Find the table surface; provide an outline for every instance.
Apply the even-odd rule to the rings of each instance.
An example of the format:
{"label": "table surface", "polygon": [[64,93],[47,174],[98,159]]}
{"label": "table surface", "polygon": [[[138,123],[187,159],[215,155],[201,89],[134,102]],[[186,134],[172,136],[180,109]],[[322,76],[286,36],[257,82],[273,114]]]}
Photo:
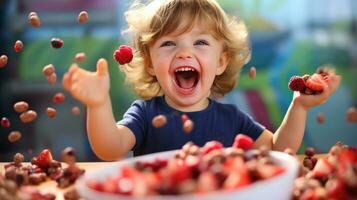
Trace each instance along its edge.
{"label": "table surface", "polygon": [[[54,181],[47,181],[37,186],[32,186],[43,192],[49,192],[56,195],[57,196],[56,200],[64,200],[63,195],[66,191],[73,189],[73,185],[67,188],[63,189],[57,187],[57,183]],[[103,168],[109,166],[113,165],[113,162],[78,162],[77,165],[81,168],[86,170],[86,172]],[[4,174],[5,170],[3,166],[9,163],[7,162],[0,162],[0,174]],[[305,156],[306,155],[297,155],[297,157],[301,162]],[[317,154],[319,155],[315,155],[315,157],[320,158],[325,156],[325,154]],[[25,165],[30,164],[25,162]]]}

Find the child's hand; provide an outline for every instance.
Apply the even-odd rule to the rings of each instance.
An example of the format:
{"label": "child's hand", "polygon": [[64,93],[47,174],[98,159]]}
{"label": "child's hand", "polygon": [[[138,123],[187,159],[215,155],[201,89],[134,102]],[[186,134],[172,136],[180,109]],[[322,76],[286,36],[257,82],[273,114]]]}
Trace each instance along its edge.
{"label": "child's hand", "polygon": [[89,107],[93,107],[104,104],[110,97],[109,94],[110,83],[108,69],[108,65],[105,59],[102,58],[98,60],[96,67],[98,71],[92,72],[79,68],[76,63],[72,65],[67,73],[64,74],[63,79],[63,87],[71,93],[73,97],[77,99]]}
{"label": "child's hand", "polygon": [[334,74],[329,74],[331,75],[326,76],[325,81],[327,83],[327,87],[324,88],[322,92],[318,94],[310,95],[303,94],[297,91],[294,92],[294,96],[293,99],[294,103],[301,105],[306,109],[308,109],[314,106],[317,106],[326,102],[331,95],[336,91],[340,83],[341,79],[342,78],[338,75]]}

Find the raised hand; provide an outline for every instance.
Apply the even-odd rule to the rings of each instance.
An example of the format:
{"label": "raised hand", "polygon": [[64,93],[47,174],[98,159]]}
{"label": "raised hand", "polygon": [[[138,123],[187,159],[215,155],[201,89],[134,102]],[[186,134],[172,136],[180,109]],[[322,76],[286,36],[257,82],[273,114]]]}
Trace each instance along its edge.
{"label": "raised hand", "polygon": [[71,93],[73,97],[77,99],[83,103],[88,107],[94,107],[99,106],[105,103],[110,97],[109,95],[110,81],[108,70],[108,65],[105,59],[102,58],[98,60],[96,67],[96,72],[92,72],[79,68],[77,64],[72,64],[68,72],[64,74],[63,79],[63,85],[65,89]]}
{"label": "raised hand", "polygon": [[297,104],[298,103],[304,107],[304,108],[308,109],[314,106],[317,106],[326,102],[331,95],[336,91],[339,86],[341,80],[340,76],[333,73],[327,76],[326,75],[325,82],[327,83],[327,87],[325,87],[321,93],[312,95],[306,95],[299,92],[294,91],[294,100]]}

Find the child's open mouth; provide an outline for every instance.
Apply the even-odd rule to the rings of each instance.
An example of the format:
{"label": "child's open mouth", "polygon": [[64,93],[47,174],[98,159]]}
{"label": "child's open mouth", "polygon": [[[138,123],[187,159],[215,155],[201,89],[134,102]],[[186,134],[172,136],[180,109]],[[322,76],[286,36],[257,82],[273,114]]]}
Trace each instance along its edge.
{"label": "child's open mouth", "polygon": [[199,74],[197,70],[192,67],[188,66],[182,66],[184,67],[177,68],[175,71],[175,81],[177,85],[181,88],[186,90],[194,88],[197,84],[199,80]]}

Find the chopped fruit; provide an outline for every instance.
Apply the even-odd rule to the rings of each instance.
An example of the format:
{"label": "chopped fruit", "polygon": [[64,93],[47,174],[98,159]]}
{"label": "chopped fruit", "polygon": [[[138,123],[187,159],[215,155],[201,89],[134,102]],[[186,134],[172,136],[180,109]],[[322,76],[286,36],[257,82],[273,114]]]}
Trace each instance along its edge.
{"label": "chopped fruit", "polygon": [[219,142],[217,141],[211,141],[207,142],[202,148],[202,151],[204,155],[210,153],[212,151],[217,150],[221,150],[223,149],[223,145]]}
{"label": "chopped fruit", "polygon": [[52,162],[52,155],[49,149],[45,149],[37,156],[34,164],[41,168],[42,169],[47,169],[50,165],[51,160]]}
{"label": "chopped fruit", "polygon": [[305,81],[303,77],[297,76],[292,76],[289,81],[288,87],[293,91],[297,91],[304,92],[306,87],[305,85]]}
{"label": "chopped fruit", "polygon": [[121,65],[127,64],[130,63],[133,58],[133,53],[131,47],[130,47],[126,45],[121,45],[114,53],[114,59]]}
{"label": "chopped fruit", "polygon": [[57,117],[56,116],[56,109],[55,109],[51,107],[47,107],[46,112],[48,117],[51,118]]}
{"label": "chopped fruit", "polygon": [[37,114],[36,112],[32,110],[30,110],[23,112],[20,116],[20,120],[24,123],[29,123],[33,121],[37,118]]}
{"label": "chopped fruit", "polygon": [[181,117],[181,119],[182,123],[183,123],[189,119],[187,115],[186,114],[182,114]]}
{"label": "chopped fruit", "polygon": [[51,41],[51,47],[57,49],[61,48],[62,47],[64,43],[63,40],[62,40],[59,38],[52,38]]}
{"label": "chopped fruit", "polygon": [[87,12],[85,11],[81,11],[78,16],[78,21],[80,24],[84,24],[88,22],[89,17]]}
{"label": "chopped fruit", "polygon": [[8,61],[8,57],[5,55],[1,55],[0,58],[0,68],[5,67],[7,65]]}
{"label": "chopped fruit", "polygon": [[85,60],[86,58],[86,54],[82,52],[81,53],[77,53],[75,56],[75,61],[77,62],[81,62]]}
{"label": "chopped fruit", "polygon": [[6,128],[10,127],[11,123],[10,125],[10,120],[8,118],[4,117],[2,117],[1,120],[1,126],[5,128]]}
{"label": "chopped fruit", "polygon": [[312,147],[307,147],[304,152],[307,157],[313,157],[315,154],[315,149]]}
{"label": "chopped fruit", "polygon": [[267,179],[280,174],[284,172],[285,171],[283,167],[273,165],[269,164],[266,164],[262,165],[258,165],[257,168],[258,173],[262,179]]}
{"label": "chopped fruit", "polygon": [[30,12],[28,16],[28,20],[31,25],[36,28],[40,27],[41,25],[41,23],[40,18],[39,18],[37,13],[35,12]]}
{"label": "chopped fruit", "polygon": [[183,129],[185,133],[190,133],[192,130],[194,126],[194,124],[192,120],[188,119],[183,123]]}
{"label": "chopped fruit", "polygon": [[21,52],[23,48],[23,44],[22,41],[18,40],[17,40],[14,45],[14,49],[16,53],[17,53]]}
{"label": "chopped fruit", "polygon": [[319,124],[323,124],[325,121],[325,117],[323,113],[321,112],[319,112],[317,116],[317,121]]}
{"label": "chopped fruit", "polygon": [[18,101],[20,102],[15,103],[13,107],[16,112],[21,113],[22,113],[28,110],[29,106],[27,102],[23,101]]}
{"label": "chopped fruit", "polygon": [[44,65],[43,71],[42,69],[43,74],[47,77],[54,73],[55,72],[55,68],[53,64],[49,64],[45,66]]}
{"label": "chopped fruit", "polygon": [[56,73],[52,73],[51,75],[47,77],[47,80],[50,85],[54,85],[55,84],[57,80],[57,76]]}
{"label": "chopped fruit", "polygon": [[240,148],[246,150],[248,150],[252,148],[253,146],[254,141],[249,137],[243,134],[238,134],[235,138],[235,140],[232,146],[236,148]]}
{"label": "chopped fruit", "polygon": [[63,93],[59,92],[60,93],[56,93],[53,97],[52,99],[53,103],[58,104],[63,103],[65,99],[65,95]]}
{"label": "chopped fruit", "polygon": [[357,123],[357,109],[354,107],[352,107],[348,109],[346,114],[346,118],[347,122],[352,123]]}
{"label": "chopped fruit", "polygon": [[329,175],[333,170],[333,166],[331,165],[327,159],[328,158],[322,158],[317,161],[316,165],[313,169],[313,177],[319,178],[320,177],[325,177]]}
{"label": "chopped fruit", "polygon": [[323,90],[323,89],[327,87],[327,85],[322,76],[323,75],[317,74],[313,74],[306,82],[306,87],[307,87],[314,91],[319,92]]}
{"label": "chopped fruit", "polygon": [[249,71],[249,75],[250,79],[254,79],[256,75],[256,68],[253,66],[252,66]]}
{"label": "chopped fruit", "polygon": [[10,132],[8,136],[8,140],[12,143],[18,141],[21,137],[21,133],[18,131],[13,131],[11,132]]}
{"label": "chopped fruit", "polygon": [[79,107],[77,106],[73,106],[75,107],[72,107],[71,111],[73,115],[80,115],[81,111]]}
{"label": "chopped fruit", "polygon": [[158,115],[154,117],[152,121],[152,125],[156,128],[160,128],[164,126],[167,122],[167,119],[165,115]]}

